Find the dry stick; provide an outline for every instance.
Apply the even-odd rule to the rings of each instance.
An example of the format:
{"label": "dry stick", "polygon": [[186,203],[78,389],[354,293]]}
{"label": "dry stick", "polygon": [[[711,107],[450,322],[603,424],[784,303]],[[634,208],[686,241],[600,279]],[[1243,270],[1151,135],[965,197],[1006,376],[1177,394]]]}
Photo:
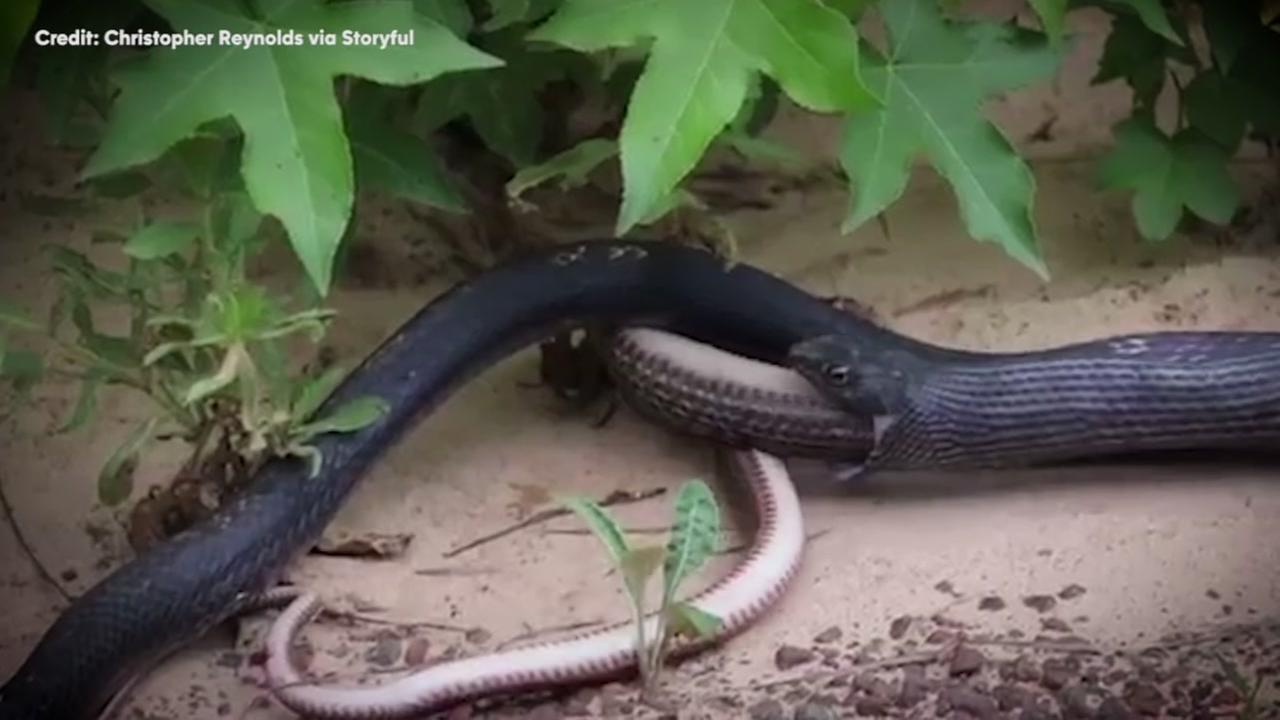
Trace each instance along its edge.
{"label": "dry stick", "polygon": [[13,533],[20,549],[28,558],[40,577],[60,595],[66,603],[70,604],[74,598],[62,586],[41,561],[25,537],[17,521],[16,516],[5,492],[3,481],[0,479],[0,506]]}
{"label": "dry stick", "polygon": [[[572,511],[562,508],[554,508],[541,511],[523,520],[444,552],[442,556],[446,558],[452,558],[462,553],[532,526],[543,523],[562,516],[570,515]],[[615,491],[598,503],[605,507],[635,503],[656,497],[665,493],[667,488],[654,488],[633,493],[622,491]]]}

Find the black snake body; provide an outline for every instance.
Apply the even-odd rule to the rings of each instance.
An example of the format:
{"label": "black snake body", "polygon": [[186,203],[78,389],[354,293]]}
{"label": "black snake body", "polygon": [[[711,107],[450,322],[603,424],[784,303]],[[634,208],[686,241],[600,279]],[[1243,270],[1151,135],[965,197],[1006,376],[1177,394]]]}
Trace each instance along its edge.
{"label": "black snake body", "polygon": [[[408,321],[345,381],[320,412],[358,396],[372,393],[387,400],[390,409],[378,422],[355,433],[319,437],[316,443],[325,460],[318,476],[310,479],[303,462],[286,458],[267,463],[249,490],[208,521],[126,564],[75,601],[47,631],[25,663],[0,690],[0,718],[7,720],[83,719],[93,717],[127,679],[250,603],[254,595],[270,587],[284,566],[313,542],[366,470],[421,415],[440,405],[460,384],[502,358],[566,326],[598,320],[606,324],[657,326],[770,363],[785,363],[790,348],[803,340],[834,335],[882,357],[897,357],[928,381],[907,395],[880,397],[899,408],[904,438],[994,421],[980,385],[1025,387],[1020,417],[1040,418],[1057,413],[1060,388],[1072,388],[1073,398],[1124,396],[1138,423],[1167,424],[1171,443],[1182,433],[1204,429],[1169,413],[1172,406],[1132,388],[1133,377],[1094,359],[1099,347],[1014,355],[989,355],[948,350],[899,336],[838,310],[783,281],[746,265],[728,267],[708,253],[664,243],[597,242],[560,248],[505,264],[437,298]],[[1260,361],[1222,368],[1225,374],[1201,381],[1245,394],[1260,380],[1273,392],[1280,372]],[[1275,342],[1273,338],[1236,340],[1223,335],[1185,356],[1190,374],[1200,372],[1195,352],[1231,359]],[[1276,414],[1240,414],[1240,427],[1270,438],[1276,429]],[[828,436],[862,454],[868,445],[866,418],[854,433]],[[1023,438],[995,452],[1018,452]],[[935,424],[934,413],[948,413],[945,424]],[[816,408],[829,422],[833,408]],[[1016,411],[1000,404],[994,416]],[[726,417],[710,424],[733,423],[740,418]],[[1182,403],[1172,413],[1196,411]],[[1171,337],[1171,348],[1186,340]]]}
{"label": "black snake body", "polygon": [[792,349],[791,362],[812,382],[851,412],[877,416],[877,438],[865,464],[866,469],[1015,466],[1170,450],[1280,450],[1280,332],[1173,332],[1121,336],[1028,353],[989,355],[939,362],[915,357],[899,349],[871,348],[856,337],[827,336],[804,341]]}

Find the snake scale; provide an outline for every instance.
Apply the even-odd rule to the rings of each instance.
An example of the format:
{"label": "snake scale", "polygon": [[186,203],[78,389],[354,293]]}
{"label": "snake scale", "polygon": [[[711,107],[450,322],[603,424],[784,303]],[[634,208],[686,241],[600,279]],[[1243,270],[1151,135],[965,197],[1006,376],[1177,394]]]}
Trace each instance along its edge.
{"label": "snake scale", "polygon": [[[442,404],[456,387],[502,358],[562,328],[590,322],[660,328],[773,365],[792,363],[808,374],[814,370],[802,354],[789,354],[800,342],[825,337],[837,347],[854,346],[869,357],[855,396],[817,382],[837,405],[803,401],[787,410],[800,425],[814,417],[839,420],[838,408],[876,408],[870,415],[846,415],[855,430],[842,440],[851,459],[884,453],[895,427],[954,432],[957,424],[983,422],[986,415],[981,397],[961,415],[939,402],[954,395],[948,380],[954,367],[998,383],[1013,378],[1045,417],[1054,415],[1061,401],[1054,383],[1064,377],[1100,397],[1124,397],[1110,408],[1111,415],[1131,416],[1140,432],[1168,435],[1167,445],[1203,443],[1204,426],[1186,421],[1193,404],[1172,404],[1132,390],[1133,374],[1098,371],[1098,365],[1082,362],[1065,375],[1035,373],[1052,365],[1053,350],[1008,355],[950,350],[904,337],[838,310],[783,281],[744,264],[728,267],[706,252],[670,244],[600,241],[556,248],[503,264],[435,299],[401,327],[343,382],[320,413],[361,394],[379,394],[390,408],[377,423],[352,434],[323,436],[316,441],[325,461],[314,479],[299,460],[279,459],[265,465],[250,488],[206,522],[145,553],[102,580],[63,612],[0,691],[0,718],[16,720],[93,718],[126,682],[212,626],[252,605],[256,595],[271,587],[284,566],[313,542],[366,470],[418,418]],[[646,396],[647,388],[662,384],[633,377],[629,394],[646,414],[693,433],[746,445],[756,441],[790,447],[745,413],[718,415],[710,396]],[[1042,436],[1027,432],[993,453],[1017,455],[1024,446],[1057,442],[1060,456],[1094,452],[1098,446],[1071,447],[1080,436],[1064,436],[1048,424]],[[1229,367],[1206,384],[1226,388],[1216,399],[1234,401],[1259,371],[1274,379],[1261,364],[1247,365],[1250,381],[1235,382]],[[1210,339],[1210,358],[1230,358],[1255,341],[1232,341],[1235,332]],[[1252,436],[1269,443],[1277,431],[1275,414],[1260,414],[1244,421]],[[1168,353],[1167,362],[1194,376],[1205,363],[1204,353]],[[910,376],[898,379],[882,359],[904,360]],[[1097,346],[1078,350],[1083,361],[1105,351]],[[828,379],[835,364],[822,360],[817,371]],[[767,398],[756,410],[771,417]],[[844,375],[859,379],[857,365]]]}

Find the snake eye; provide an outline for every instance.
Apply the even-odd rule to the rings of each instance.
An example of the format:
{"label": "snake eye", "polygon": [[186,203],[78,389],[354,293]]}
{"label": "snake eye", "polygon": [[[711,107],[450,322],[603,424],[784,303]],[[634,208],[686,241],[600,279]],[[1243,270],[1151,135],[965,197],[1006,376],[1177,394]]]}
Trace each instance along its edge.
{"label": "snake eye", "polygon": [[824,375],[831,384],[838,386],[845,386],[849,381],[850,375],[848,366],[832,364],[828,364],[823,369]]}

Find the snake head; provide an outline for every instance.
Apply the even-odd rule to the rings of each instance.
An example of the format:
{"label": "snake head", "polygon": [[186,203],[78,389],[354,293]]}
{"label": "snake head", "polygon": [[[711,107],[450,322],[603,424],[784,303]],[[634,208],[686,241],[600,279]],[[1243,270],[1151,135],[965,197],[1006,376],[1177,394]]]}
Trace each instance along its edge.
{"label": "snake head", "polygon": [[823,394],[851,412],[866,416],[898,415],[905,409],[909,400],[909,394],[917,375],[914,359],[896,350],[873,350],[866,347],[865,340],[843,335],[824,335],[802,341],[790,347],[788,363]]}

